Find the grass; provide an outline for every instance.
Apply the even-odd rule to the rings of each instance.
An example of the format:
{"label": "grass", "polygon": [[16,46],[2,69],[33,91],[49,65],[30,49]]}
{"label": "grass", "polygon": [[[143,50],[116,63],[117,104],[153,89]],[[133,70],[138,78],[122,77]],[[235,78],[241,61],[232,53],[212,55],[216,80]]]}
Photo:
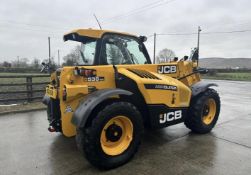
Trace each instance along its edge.
{"label": "grass", "polygon": [[[26,85],[18,86],[1,86],[1,85],[6,84],[27,83],[26,82],[26,78],[0,78],[0,88],[0,92],[13,91],[23,91],[27,89]],[[0,95],[0,99],[4,99],[19,98],[26,98],[28,94],[24,93],[13,94],[11,93],[3,93],[1,94]],[[32,73],[0,73],[0,76],[8,76],[25,75],[23,76],[30,75],[44,75],[46,74]],[[48,77],[36,77],[32,78],[32,80],[33,83],[40,82],[47,82],[51,79]],[[34,85],[32,86],[33,90],[41,90],[45,89],[46,84],[42,85]],[[34,97],[41,96],[45,93],[43,92],[34,92],[33,95]],[[21,103],[21,101],[16,101],[18,102],[12,101],[11,103]]]}
{"label": "grass", "polygon": [[[26,83],[26,78],[0,78],[0,91],[9,91],[14,90],[12,91],[19,90],[25,90],[26,88],[26,86],[10,86],[12,87],[5,86],[1,86],[1,84],[11,84],[22,83]],[[7,76],[24,75],[43,75],[45,74],[29,73],[0,73],[0,76]],[[48,77],[35,77],[31,79],[33,83],[42,82],[47,82],[51,79]],[[34,89],[37,89],[37,86],[34,86]]]}
{"label": "grass", "polygon": [[207,79],[211,79],[226,80],[241,81],[251,81],[251,72],[231,72],[227,73],[216,73],[216,74],[211,76],[207,74],[208,75],[203,75],[203,78]]}
{"label": "grass", "polygon": [[[0,80],[0,84],[21,83],[25,83],[26,81],[26,79],[24,78],[1,78]],[[0,76],[11,76],[22,75],[26,76],[31,75],[44,75],[46,74],[32,73],[0,73]],[[49,81],[50,78],[48,77],[36,77],[32,78],[32,81],[35,82],[45,82]]]}
{"label": "grass", "polygon": [[44,75],[46,74],[38,73],[12,73],[4,72],[0,72],[0,75],[9,75],[7,76],[12,75]]}

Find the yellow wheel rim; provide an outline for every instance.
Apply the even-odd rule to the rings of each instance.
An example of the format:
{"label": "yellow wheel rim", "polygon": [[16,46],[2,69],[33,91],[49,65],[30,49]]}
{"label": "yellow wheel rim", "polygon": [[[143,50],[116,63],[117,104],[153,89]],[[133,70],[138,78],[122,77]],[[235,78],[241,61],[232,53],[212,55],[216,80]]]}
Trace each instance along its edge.
{"label": "yellow wheel rim", "polygon": [[215,117],[216,111],[216,103],[214,99],[210,98],[205,105],[203,111],[203,120],[204,124],[208,125],[211,124],[211,123]]}
{"label": "yellow wheel rim", "polygon": [[107,155],[109,155],[113,156],[118,155],[124,152],[129,146],[133,138],[133,127],[132,123],[130,119],[124,116],[116,116],[108,121],[103,128],[101,134],[100,141],[102,149]]}

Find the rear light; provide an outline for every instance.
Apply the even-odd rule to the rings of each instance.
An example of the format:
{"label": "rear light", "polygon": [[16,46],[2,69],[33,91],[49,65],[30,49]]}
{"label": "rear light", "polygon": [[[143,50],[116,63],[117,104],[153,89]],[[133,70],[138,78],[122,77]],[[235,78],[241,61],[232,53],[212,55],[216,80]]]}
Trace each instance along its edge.
{"label": "rear light", "polygon": [[91,77],[96,76],[96,70],[88,69],[80,69],[80,75],[86,77]]}
{"label": "rear light", "polygon": [[83,68],[79,69],[78,67],[75,67],[74,73],[76,74],[74,75],[77,75],[85,77],[92,77],[96,76],[96,70],[92,69],[87,69]]}
{"label": "rear light", "polygon": [[56,129],[54,127],[50,126],[49,125],[48,131],[51,132],[56,132]]}

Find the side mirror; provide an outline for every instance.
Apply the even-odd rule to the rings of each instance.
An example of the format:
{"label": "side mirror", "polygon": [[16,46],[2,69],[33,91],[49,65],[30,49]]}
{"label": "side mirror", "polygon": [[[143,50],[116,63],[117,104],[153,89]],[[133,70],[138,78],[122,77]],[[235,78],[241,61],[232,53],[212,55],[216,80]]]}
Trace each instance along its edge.
{"label": "side mirror", "polygon": [[147,41],[147,37],[145,36],[139,36],[140,41],[143,42]]}

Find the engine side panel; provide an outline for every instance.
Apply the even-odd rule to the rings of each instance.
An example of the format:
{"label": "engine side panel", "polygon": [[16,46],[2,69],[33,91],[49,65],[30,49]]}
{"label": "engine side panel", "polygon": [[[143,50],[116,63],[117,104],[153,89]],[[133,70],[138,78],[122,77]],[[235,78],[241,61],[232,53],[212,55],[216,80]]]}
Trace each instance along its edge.
{"label": "engine side panel", "polygon": [[119,88],[128,90],[133,92],[133,103],[142,105],[138,105],[144,119],[148,121],[150,127],[155,128],[161,128],[183,122],[187,114],[187,110],[189,106],[191,94],[191,90],[187,86],[173,78],[159,75],[155,73],[142,70],[136,70],[120,68],[119,71],[119,76],[116,84]]}
{"label": "engine side panel", "polygon": [[[122,74],[132,80],[136,83],[140,92],[144,98],[146,103],[149,105],[152,104],[163,104],[169,107],[188,107],[190,102],[191,95],[191,91],[190,88],[185,85],[181,82],[171,77],[160,75],[156,73],[152,72],[144,71],[142,71],[142,76],[146,76],[143,78],[129,70],[124,68],[120,68],[118,73]],[[146,74],[146,72],[147,72],[156,78],[149,78]],[[128,87],[131,84],[127,84]],[[124,88],[127,89],[126,85]]]}

